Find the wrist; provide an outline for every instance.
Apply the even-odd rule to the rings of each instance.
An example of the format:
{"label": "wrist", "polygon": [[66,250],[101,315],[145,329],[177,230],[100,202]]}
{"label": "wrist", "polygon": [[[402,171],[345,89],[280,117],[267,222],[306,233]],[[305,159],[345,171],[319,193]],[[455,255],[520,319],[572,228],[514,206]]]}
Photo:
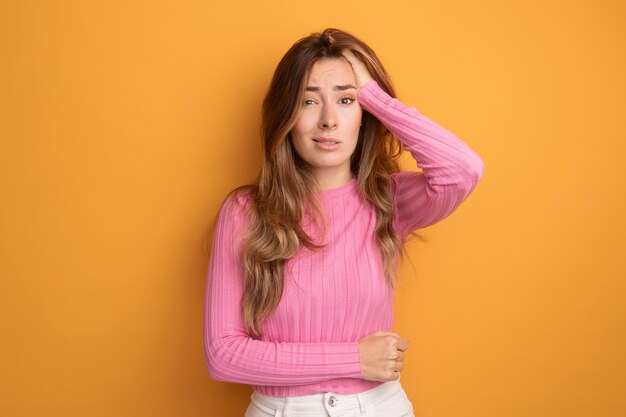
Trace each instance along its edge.
{"label": "wrist", "polygon": [[373,81],[374,81],[374,78],[370,77],[369,77],[363,81],[358,84],[360,84],[359,91],[369,84]]}

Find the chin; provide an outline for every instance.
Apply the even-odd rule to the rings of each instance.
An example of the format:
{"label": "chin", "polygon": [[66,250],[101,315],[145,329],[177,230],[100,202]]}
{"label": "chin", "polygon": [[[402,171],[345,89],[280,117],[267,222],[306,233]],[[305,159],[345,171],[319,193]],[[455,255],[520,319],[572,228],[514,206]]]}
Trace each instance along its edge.
{"label": "chin", "polygon": [[331,163],[327,162],[313,163],[311,164],[314,168],[319,169],[335,169],[339,168],[347,162],[343,161],[340,161],[342,162]]}

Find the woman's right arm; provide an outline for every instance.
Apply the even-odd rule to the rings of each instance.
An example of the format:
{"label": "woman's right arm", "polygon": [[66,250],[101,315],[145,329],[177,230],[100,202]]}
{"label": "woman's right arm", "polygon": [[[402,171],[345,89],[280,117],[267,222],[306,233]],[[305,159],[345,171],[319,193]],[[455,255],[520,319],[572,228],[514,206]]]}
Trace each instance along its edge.
{"label": "woman's right arm", "polygon": [[291,343],[264,341],[251,338],[246,331],[242,311],[241,299],[244,287],[242,261],[239,252],[241,238],[245,229],[246,213],[243,202],[236,202],[246,197],[231,196],[224,203],[219,213],[214,235],[211,257],[209,264],[205,296],[203,328],[206,360],[209,375],[215,380],[256,385],[302,385],[337,378],[361,378],[359,342],[333,343]]}

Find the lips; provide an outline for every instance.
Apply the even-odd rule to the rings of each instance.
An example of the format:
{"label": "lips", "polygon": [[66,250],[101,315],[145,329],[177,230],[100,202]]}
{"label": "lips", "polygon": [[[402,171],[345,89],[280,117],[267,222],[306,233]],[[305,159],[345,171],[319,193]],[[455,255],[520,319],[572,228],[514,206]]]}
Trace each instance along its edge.
{"label": "lips", "polygon": [[313,138],[313,141],[324,144],[335,144],[342,143],[334,138],[328,137],[320,137],[318,138]]}
{"label": "lips", "polygon": [[325,152],[331,152],[340,149],[340,144],[341,142],[334,138],[330,137],[318,137],[312,139],[315,143],[314,146],[318,149]]}

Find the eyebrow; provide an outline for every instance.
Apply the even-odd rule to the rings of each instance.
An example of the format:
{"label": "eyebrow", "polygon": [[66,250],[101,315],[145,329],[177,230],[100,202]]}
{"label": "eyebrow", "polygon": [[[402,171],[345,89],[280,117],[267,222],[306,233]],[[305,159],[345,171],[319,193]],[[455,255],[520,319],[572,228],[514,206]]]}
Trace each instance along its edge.
{"label": "eyebrow", "polygon": [[[356,90],[356,87],[350,84],[345,84],[347,85],[337,85],[332,88],[335,90],[344,90],[351,89],[351,88]],[[307,86],[305,91],[320,91],[321,89],[320,87],[316,86]]]}

